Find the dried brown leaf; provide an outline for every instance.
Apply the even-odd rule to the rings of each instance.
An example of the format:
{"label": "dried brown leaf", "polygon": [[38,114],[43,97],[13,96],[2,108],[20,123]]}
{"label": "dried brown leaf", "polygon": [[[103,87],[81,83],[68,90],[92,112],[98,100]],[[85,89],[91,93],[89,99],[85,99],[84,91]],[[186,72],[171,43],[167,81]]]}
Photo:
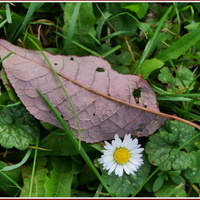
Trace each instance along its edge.
{"label": "dried brown leaf", "polygon": [[[85,129],[81,133],[81,140],[91,143],[113,139],[115,132],[121,137],[128,133],[138,137],[151,135],[163,124],[166,118],[158,115],[159,111],[157,104],[156,97],[153,91],[146,81],[139,76],[131,75],[125,75],[119,74],[111,69],[110,64],[102,58],[93,56],[82,57],[72,56],[54,55],[44,52],[54,67],[55,71],[59,74],[61,80],[74,105],[80,124],[80,129]],[[4,40],[0,40],[0,56],[2,58],[12,52],[14,53],[2,62],[5,69],[7,76],[20,99],[26,107],[29,112],[36,118],[54,125],[60,128],[60,126],[53,115],[39,96],[36,89],[41,90],[62,115],[65,120],[73,130],[78,130],[73,113],[59,84],[56,80],[45,60],[39,51],[29,50],[15,46]],[[152,111],[156,113],[147,112],[146,110]]]}

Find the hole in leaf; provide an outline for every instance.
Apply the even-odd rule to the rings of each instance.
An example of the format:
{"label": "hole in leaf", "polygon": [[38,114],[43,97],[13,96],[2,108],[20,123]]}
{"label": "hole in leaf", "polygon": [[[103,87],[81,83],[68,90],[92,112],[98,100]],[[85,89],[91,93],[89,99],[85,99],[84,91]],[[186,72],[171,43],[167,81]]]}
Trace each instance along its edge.
{"label": "hole in leaf", "polygon": [[185,152],[187,152],[185,149],[181,148],[180,151]]}
{"label": "hole in leaf", "polygon": [[142,132],[142,129],[138,128],[140,129],[138,129],[135,131],[138,137]]}
{"label": "hole in leaf", "polygon": [[141,89],[139,88],[135,90],[133,90],[132,94],[135,98],[136,103],[139,104],[139,99],[141,96]]}
{"label": "hole in leaf", "polygon": [[69,57],[71,58],[69,59],[73,61],[75,59],[73,57]]}
{"label": "hole in leaf", "polygon": [[136,98],[140,98],[141,96],[141,89],[139,88],[135,90],[133,90],[132,95]]}
{"label": "hole in leaf", "polygon": [[140,128],[143,128],[144,126],[143,122],[142,124],[141,122],[139,125]]}
{"label": "hole in leaf", "polygon": [[55,66],[59,64],[58,63],[54,63]]}
{"label": "hole in leaf", "polygon": [[96,71],[101,72],[105,72],[105,69],[103,68],[97,68]]}

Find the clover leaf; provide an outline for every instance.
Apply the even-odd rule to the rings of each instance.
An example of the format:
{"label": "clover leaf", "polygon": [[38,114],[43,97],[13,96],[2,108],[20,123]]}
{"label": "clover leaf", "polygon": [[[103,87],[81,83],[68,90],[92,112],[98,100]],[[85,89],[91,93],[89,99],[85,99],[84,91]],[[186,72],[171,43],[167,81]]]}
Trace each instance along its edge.
{"label": "clover leaf", "polygon": [[188,179],[193,183],[199,183],[200,185],[200,172],[199,168],[200,164],[200,150],[198,151],[193,151],[192,154],[194,157],[194,164],[191,169],[187,169],[185,172],[185,174],[184,174],[187,179]]}
{"label": "clover leaf", "polygon": [[[160,166],[168,157],[176,151],[187,141],[196,134],[197,134],[194,127],[188,125],[181,122],[177,121],[168,120],[165,126],[163,127],[153,135],[149,137],[150,141],[146,144],[145,150],[148,155],[149,160],[152,164],[156,166]],[[173,169],[176,170],[185,170],[191,166],[193,162],[193,156],[191,152],[195,147],[194,142],[195,144],[195,140],[193,140],[193,141],[186,145],[182,148],[168,160],[169,161],[161,166],[161,170],[165,171]]]}
{"label": "clover leaf", "polygon": [[166,83],[168,84],[167,88],[168,92],[172,92],[173,93],[184,90],[185,87],[188,87],[189,90],[192,90],[194,87],[193,77],[192,79],[193,75],[194,76],[193,72],[187,68],[183,66],[180,66],[177,71],[177,73],[175,77],[173,75],[167,67],[163,67],[160,71],[160,73],[158,77],[159,79],[162,83]]}
{"label": "clover leaf", "polygon": [[30,144],[34,144],[35,142],[36,136],[39,131],[39,128],[37,122],[33,116],[29,114],[29,113],[25,108],[25,107],[21,105],[16,105],[18,106],[6,107],[0,107],[0,145],[6,148],[11,148],[15,147],[18,149],[23,150],[27,148]]}

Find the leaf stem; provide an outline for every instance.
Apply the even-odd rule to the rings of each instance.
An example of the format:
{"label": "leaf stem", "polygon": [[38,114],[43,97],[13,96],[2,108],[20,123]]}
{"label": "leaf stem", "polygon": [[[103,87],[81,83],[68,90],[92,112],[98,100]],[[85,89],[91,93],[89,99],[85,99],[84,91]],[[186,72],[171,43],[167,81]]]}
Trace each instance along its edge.
{"label": "leaf stem", "polygon": [[[175,115],[172,115],[164,113],[157,111],[156,111],[143,107],[133,104],[117,99],[111,96],[109,96],[105,94],[92,89],[78,82],[67,77],[60,73],[55,71],[52,66],[48,59],[44,53],[37,44],[33,41],[32,41],[38,48],[44,57],[47,61],[50,66],[50,68],[43,65],[43,67],[44,67],[51,70],[56,77],[57,80],[60,84],[63,90],[67,96],[67,100],[69,101],[70,107],[71,105],[73,110],[73,105],[70,99],[62,85],[58,76],[58,75],[81,87],[98,95],[116,102],[123,104],[127,106],[133,107],[141,110],[155,114],[161,116],[183,122],[196,128],[199,130],[200,130],[200,126],[194,123],[179,117]],[[76,121],[77,125],[79,124],[78,121]],[[170,11],[171,11],[171,9],[167,10]],[[73,112],[75,112],[74,109]],[[171,6],[170,8],[172,8]],[[76,118],[76,115],[75,116]]]}
{"label": "leaf stem", "polygon": [[98,95],[108,99],[125,105],[131,107],[135,108],[148,112],[161,116],[183,122],[196,128],[199,130],[200,130],[200,126],[194,123],[179,117],[175,115],[172,115],[164,113],[157,111],[152,110],[144,107],[129,103],[119,99],[117,99],[111,96],[109,96],[105,94],[92,89],[76,81],[69,78],[58,72],[57,73],[58,75],[66,79],[67,79],[75,84],[80,86],[81,87],[85,88],[85,89],[94,93]]}

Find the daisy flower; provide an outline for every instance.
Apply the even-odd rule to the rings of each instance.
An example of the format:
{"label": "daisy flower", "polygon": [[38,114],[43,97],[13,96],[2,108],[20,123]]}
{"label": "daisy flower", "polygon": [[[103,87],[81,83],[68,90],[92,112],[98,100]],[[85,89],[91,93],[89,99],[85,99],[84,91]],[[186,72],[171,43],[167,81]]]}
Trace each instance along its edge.
{"label": "daisy flower", "polygon": [[144,149],[138,147],[142,146],[138,144],[138,138],[132,139],[130,133],[129,135],[125,135],[123,142],[116,133],[113,139],[115,140],[112,140],[111,144],[106,141],[105,142],[104,150],[102,150],[103,154],[100,159],[97,160],[103,165],[103,170],[108,170],[108,174],[110,175],[114,170],[116,172],[114,173],[120,177],[121,175],[122,177],[124,170],[126,174],[136,174],[133,172],[136,172],[143,163],[142,155],[141,153]]}

